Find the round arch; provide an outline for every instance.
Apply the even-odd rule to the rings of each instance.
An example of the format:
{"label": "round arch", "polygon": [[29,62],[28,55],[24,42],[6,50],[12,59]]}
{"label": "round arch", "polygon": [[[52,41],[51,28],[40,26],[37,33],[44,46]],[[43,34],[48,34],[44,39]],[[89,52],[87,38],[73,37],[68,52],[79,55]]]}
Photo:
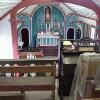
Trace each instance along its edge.
{"label": "round arch", "polygon": [[[66,3],[71,3],[83,6],[89,8],[93,10],[98,14],[96,15],[100,15],[99,9],[100,11],[100,9],[96,4],[89,0],[76,0],[78,1],[74,0],[66,0],[68,1],[64,0],[62,1]],[[17,13],[18,10],[27,6],[27,5],[31,6],[30,5],[35,4],[39,4],[46,3],[44,4],[48,3],[48,1],[52,3],[52,1],[50,0],[45,1],[41,0],[42,1],[38,0],[34,1],[35,0],[30,0],[30,3],[28,0],[24,0],[12,10],[12,14],[13,12]],[[57,1],[58,3],[58,0]],[[56,2],[56,1],[55,0],[55,2]],[[88,6],[88,4],[89,4],[89,5]],[[91,6],[90,7],[90,5],[91,5]]]}
{"label": "round arch", "polygon": [[28,48],[29,46],[29,29],[25,27],[24,26],[21,30],[21,37],[23,44],[22,48]]}
{"label": "round arch", "polygon": [[74,41],[75,37],[75,28],[73,27],[69,27],[66,31],[66,39],[73,39]]}

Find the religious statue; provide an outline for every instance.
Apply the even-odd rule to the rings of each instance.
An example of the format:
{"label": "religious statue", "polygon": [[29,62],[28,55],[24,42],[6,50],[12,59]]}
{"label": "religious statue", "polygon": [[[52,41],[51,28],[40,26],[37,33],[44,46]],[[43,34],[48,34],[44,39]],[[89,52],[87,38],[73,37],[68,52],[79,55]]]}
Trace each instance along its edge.
{"label": "religious statue", "polygon": [[50,22],[51,20],[51,11],[50,7],[46,7],[45,10],[45,22]]}

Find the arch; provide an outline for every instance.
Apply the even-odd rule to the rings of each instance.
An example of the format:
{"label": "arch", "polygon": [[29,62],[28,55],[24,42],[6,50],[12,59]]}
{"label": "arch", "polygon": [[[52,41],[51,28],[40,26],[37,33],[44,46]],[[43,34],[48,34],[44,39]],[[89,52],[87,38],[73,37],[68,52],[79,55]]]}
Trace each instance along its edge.
{"label": "arch", "polygon": [[[22,14],[18,14],[17,17],[18,20],[23,22],[18,22],[21,24],[19,25],[21,26],[17,27],[17,31],[19,34],[22,41],[21,32],[21,31],[23,28],[27,28],[29,32],[28,31],[29,35],[29,46],[33,45],[32,44],[32,40],[31,35],[32,35],[31,22],[31,18],[26,14],[27,15]],[[17,24],[18,26],[18,23]]]}
{"label": "arch", "polygon": [[[76,0],[78,1],[74,0],[66,0],[68,1],[64,0],[62,1],[66,3],[71,3],[83,6],[89,8],[93,10],[99,15],[100,15],[99,8],[96,4],[89,0]],[[38,4],[48,3],[48,1],[52,3],[53,2],[49,0],[45,1],[41,0],[43,1],[37,0],[36,1],[30,0],[30,3],[28,0],[24,0],[14,8],[13,11],[15,12],[19,11],[17,10],[20,9],[27,6],[27,5]],[[88,4],[89,4],[89,5],[88,6]],[[90,7],[90,5],[91,5],[91,6]]]}
{"label": "arch", "polygon": [[[89,0],[76,0],[78,1],[74,0],[66,0],[68,1],[64,0],[62,1],[66,3],[71,3],[83,6],[91,9],[95,11],[98,16],[99,19],[100,15],[100,11],[99,13],[100,8],[93,2]],[[45,1],[41,0],[42,1],[38,0],[30,0],[30,3],[28,0],[24,0],[20,3],[10,11],[11,15],[15,15],[14,14],[16,15],[17,11],[22,8],[27,6],[28,5],[37,4],[48,3],[48,1],[52,3],[54,1],[49,0]],[[7,14],[3,14],[5,15],[1,17],[0,20],[2,20],[9,12]],[[58,0],[57,1],[58,3]],[[56,1],[55,0],[55,2],[56,2]]]}
{"label": "arch", "polygon": [[73,39],[74,41],[75,37],[75,29],[73,27],[69,27],[66,32],[66,38],[69,39]]}
{"label": "arch", "polygon": [[29,46],[29,32],[28,28],[22,28],[21,32],[22,42],[24,42],[23,46],[21,47],[24,48],[28,48]]}
{"label": "arch", "polygon": [[[33,13],[32,16],[32,34],[33,32],[32,37],[33,47],[35,47],[36,43],[37,33],[45,32],[44,33],[47,31],[54,31],[54,33],[56,29],[58,31],[62,24],[63,27],[62,22],[64,23],[64,17],[62,12],[60,8],[58,10],[58,7],[54,5],[40,5],[40,8],[39,5]],[[49,10],[50,18],[49,20],[48,17],[46,21],[45,19],[45,15],[46,11],[44,10]],[[58,20],[57,24],[59,25],[59,28],[58,26],[57,29],[54,28],[55,24],[54,22],[57,17],[57,22]],[[58,13],[56,14],[53,12],[58,11],[60,12]],[[62,28],[62,33],[65,33],[63,31],[65,30],[63,29]],[[57,14],[61,15],[59,16],[57,16]]]}

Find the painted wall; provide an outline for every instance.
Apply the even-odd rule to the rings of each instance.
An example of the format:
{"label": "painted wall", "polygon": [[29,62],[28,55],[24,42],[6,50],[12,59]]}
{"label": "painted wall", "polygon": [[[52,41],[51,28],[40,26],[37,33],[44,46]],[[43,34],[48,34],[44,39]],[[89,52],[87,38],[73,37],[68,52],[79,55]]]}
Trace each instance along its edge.
{"label": "painted wall", "polygon": [[[21,40],[22,35],[21,37],[21,31],[23,28],[27,28],[29,31],[29,40],[31,40],[31,21],[29,16],[25,15],[18,15],[17,17],[21,22],[22,20],[22,22],[18,28],[17,27],[18,31],[18,40]],[[32,41],[29,41],[29,47],[31,45],[30,42]]]}
{"label": "painted wall", "polygon": [[13,59],[13,54],[12,41],[12,37],[11,33],[12,35],[11,30],[11,24],[9,20],[10,19],[10,15],[6,16],[1,22],[0,20],[0,59]]}
{"label": "painted wall", "polygon": [[[60,7],[52,6],[52,21],[55,22],[55,18],[59,24],[60,22],[60,31],[59,29],[60,34],[64,35],[64,17],[65,17],[63,13],[64,12],[60,12],[62,11],[58,8]],[[53,25],[53,27],[54,27],[54,26]],[[56,28],[55,27],[55,29],[56,29]]]}
{"label": "painted wall", "polygon": [[[45,14],[45,8],[46,6],[44,5],[40,5],[42,6],[38,6],[32,16],[32,21],[30,20],[31,18],[27,15],[23,14],[25,15],[19,15],[16,17],[20,20],[26,21],[22,23],[18,29],[18,37],[22,38],[21,37],[21,29],[25,27],[27,27],[29,30],[29,35],[30,39],[29,37],[30,43],[29,42],[30,46],[31,47],[35,47],[36,45],[37,32],[38,33],[42,32],[40,31],[46,32]],[[63,38],[66,39],[67,39],[67,32],[69,28],[73,28],[74,30],[74,39],[79,39],[79,33],[77,31],[78,28],[77,21],[79,17],[75,15],[71,14],[66,16],[60,9],[58,6],[54,5],[50,5],[51,11],[51,26],[50,31],[52,32],[56,32],[56,31],[63,35]],[[57,30],[56,28],[54,24],[55,24],[55,20],[60,24],[60,28],[59,31],[57,26]],[[84,23],[82,23],[80,24],[82,29],[80,30],[86,30],[83,26]],[[82,31],[83,34],[87,32]],[[83,36],[82,33],[80,36],[84,37]],[[49,44],[49,40],[47,40],[48,42]]]}
{"label": "painted wall", "polygon": [[[32,21],[30,21],[30,18],[26,15],[21,15],[17,16],[20,20],[24,20],[25,22],[21,24],[21,25],[18,29],[18,35],[19,37],[21,33],[21,29],[24,27],[26,27],[31,31],[29,32],[31,37],[29,40],[30,40],[30,45],[31,47],[35,47],[36,45],[37,32],[38,33],[42,32],[41,31],[45,32],[46,30],[45,18],[44,20],[45,16],[45,7],[47,6],[43,5],[42,6],[38,6],[37,10],[33,13],[32,17]],[[78,17],[74,15],[70,15],[66,16],[62,13],[64,12],[61,12],[60,8],[54,5],[50,5],[51,9],[51,27],[50,31],[53,32],[51,31],[56,32],[58,30],[59,33],[63,35],[64,39],[66,39],[66,35],[67,31],[70,27],[73,28],[74,28],[74,30],[75,34],[77,34],[76,33],[77,27],[77,21]],[[60,28],[59,30],[57,29],[56,28],[54,24],[55,24],[55,20],[60,24]],[[75,39],[78,37],[75,35],[75,36],[74,40]],[[32,24],[32,28],[31,26]]]}
{"label": "painted wall", "polygon": [[[36,41],[37,33],[41,32],[42,30],[43,32],[43,25],[45,28],[44,19],[44,6],[42,6],[37,9],[39,10],[36,10],[32,17],[32,46],[35,47],[36,45]],[[41,26],[42,23],[42,28]]]}
{"label": "painted wall", "polygon": [[[42,6],[37,9],[39,10],[36,10],[32,17],[32,39],[33,47],[35,47],[36,43],[36,39],[37,33],[41,33],[39,32],[44,31],[45,32],[46,31],[45,27],[46,29],[46,26],[44,22],[46,22],[44,20],[44,16],[45,12],[44,14],[45,10],[44,12],[45,6]],[[59,29],[60,34],[64,34],[64,27],[63,29],[64,25],[64,17],[61,11],[56,7],[52,5],[51,7],[50,5],[51,9],[51,31],[55,32],[57,30],[53,30],[55,29],[54,26],[54,22],[55,20],[60,23],[61,28],[62,27],[60,31]]]}
{"label": "painted wall", "polygon": [[[66,15],[66,20],[65,25],[66,29],[65,27],[65,33],[64,38],[68,37],[66,36],[67,34],[67,32],[70,27],[73,28],[74,28],[74,34],[76,34],[77,26],[77,21],[78,17],[74,15],[68,15],[67,17]],[[74,36],[74,39],[76,39],[76,36]]]}

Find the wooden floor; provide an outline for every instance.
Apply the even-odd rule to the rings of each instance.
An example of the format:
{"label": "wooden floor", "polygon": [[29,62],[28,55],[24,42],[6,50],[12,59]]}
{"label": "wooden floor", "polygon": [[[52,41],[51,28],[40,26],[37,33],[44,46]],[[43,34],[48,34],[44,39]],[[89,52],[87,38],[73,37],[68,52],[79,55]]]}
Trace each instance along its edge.
{"label": "wooden floor", "polygon": [[[51,99],[50,99],[52,95],[52,92],[50,91],[37,91],[33,92],[35,91],[31,91],[29,92],[28,90],[26,93],[25,91],[25,96],[26,100],[53,100]],[[56,80],[56,85],[55,96],[55,100],[60,100],[58,94],[57,90],[58,84],[58,80]],[[7,98],[3,99],[0,98],[0,100],[15,100],[14,98],[11,99],[7,99],[9,98],[5,99]],[[21,94],[18,92],[14,92],[16,93],[12,92],[9,93],[13,94],[11,93],[16,94]],[[0,92],[0,95],[2,95],[6,92],[2,92],[1,94]],[[64,97],[64,100],[67,100],[67,97]],[[17,100],[20,100],[18,99],[16,97],[16,99]],[[22,100],[22,99],[21,98],[21,100]]]}

